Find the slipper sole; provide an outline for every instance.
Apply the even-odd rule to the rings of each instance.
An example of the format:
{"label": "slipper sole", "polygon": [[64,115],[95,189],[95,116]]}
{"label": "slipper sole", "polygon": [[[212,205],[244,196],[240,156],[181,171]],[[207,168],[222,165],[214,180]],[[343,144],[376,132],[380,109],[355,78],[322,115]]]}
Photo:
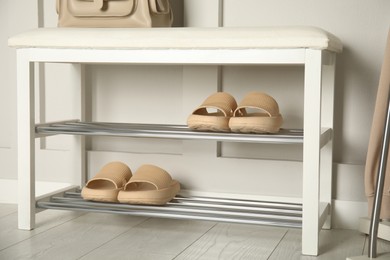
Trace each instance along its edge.
{"label": "slipper sole", "polygon": [[156,190],[131,191],[121,190],[118,195],[118,201],[121,203],[134,204],[157,205],[163,205],[173,199],[175,195],[180,191],[180,185],[178,181],[172,179],[172,183],[167,188]]}
{"label": "slipper sole", "polygon": [[229,118],[216,116],[202,115],[190,115],[187,121],[187,124],[190,129],[201,131],[212,131],[216,132],[217,131],[228,132],[230,131],[229,124]]}
{"label": "slipper sole", "polygon": [[280,115],[275,117],[255,117],[257,116],[249,117],[233,117],[230,119],[229,126],[232,132],[245,133],[278,133],[283,122],[283,118]]}
{"label": "slipper sole", "polygon": [[92,189],[85,187],[82,189],[81,196],[86,200],[90,200],[104,202],[118,202],[117,198],[118,194],[121,189],[122,188],[106,190],[100,189]]}

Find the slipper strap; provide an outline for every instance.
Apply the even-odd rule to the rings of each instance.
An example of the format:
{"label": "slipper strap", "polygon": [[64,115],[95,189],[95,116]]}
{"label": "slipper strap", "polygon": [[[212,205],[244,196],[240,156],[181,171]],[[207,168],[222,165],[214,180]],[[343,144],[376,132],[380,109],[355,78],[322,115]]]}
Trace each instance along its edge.
{"label": "slipper strap", "polygon": [[103,180],[111,182],[116,186],[114,187],[118,188],[123,187],[131,177],[132,175],[131,171],[127,165],[123,163],[119,162],[111,162],[103,166],[103,167],[92,179],[87,182],[86,186],[92,182],[97,181]]}
{"label": "slipper strap", "polygon": [[246,114],[245,108],[253,108],[262,110],[267,113],[270,117],[274,117],[279,115],[279,108],[278,104],[275,100],[275,99],[268,95],[264,93],[260,92],[251,92],[246,95],[237,108],[234,113],[234,116],[237,116],[237,113],[241,113],[239,114],[244,115]]}
{"label": "slipper strap", "polygon": [[127,186],[128,186],[132,183],[149,183],[156,187],[156,190],[158,190],[169,187],[172,182],[172,177],[164,170],[156,166],[152,165],[142,165],[136,172],[129,182],[125,185],[124,189],[126,190]]}
{"label": "slipper strap", "polygon": [[232,117],[233,113],[237,107],[237,105],[236,101],[233,96],[225,92],[218,92],[213,94],[206,98],[202,104],[198,108],[194,110],[193,114],[200,111],[206,114],[205,108],[214,108],[222,112],[223,112],[224,116],[228,117]]}

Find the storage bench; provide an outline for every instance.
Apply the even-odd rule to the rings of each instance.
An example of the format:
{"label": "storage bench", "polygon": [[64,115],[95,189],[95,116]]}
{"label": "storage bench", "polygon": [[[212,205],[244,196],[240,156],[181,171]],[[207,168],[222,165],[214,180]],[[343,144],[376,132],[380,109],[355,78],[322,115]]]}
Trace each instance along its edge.
{"label": "storage bench", "polygon": [[[302,227],[302,254],[318,255],[319,229],[332,227],[330,221],[332,205],[332,150],[335,67],[336,53],[342,52],[342,44],[338,38],[322,29],[311,27],[262,27],[260,28],[186,28],[112,29],[51,28],[43,28],[30,31],[17,35],[9,39],[9,46],[17,48],[17,79],[18,165],[18,223],[20,229],[33,230],[35,223],[35,214],[38,208],[48,208],[98,211],[105,212],[109,211],[132,215],[225,221],[242,223],[278,225],[293,227]],[[83,77],[83,65],[88,64],[147,64],[168,65],[172,64],[187,65],[283,65],[288,64],[304,66],[304,123],[302,131],[292,131],[285,129],[278,134],[268,135],[192,132],[184,126],[166,125],[138,125],[130,122],[126,124],[112,123],[107,125],[100,122],[85,122],[83,84],[80,85],[80,98],[75,105],[79,107],[79,120],[51,123],[35,121],[34,86],[34,63],[47,63],[49,62],[68,63],[75,64],[76,76]],[[188,198],[179,196],[170,204],[165,207],[155,208],[151,206],[115,205],[109,207],[92,202],[84,202],[80,200],[74,187],[67,192],[61,190],[56,193],[76,199],[53,200],[53,193],[36,199],[35,194],[35,139],[56,134],[67,134],[76,135],[77,148],[75,153],[79,158],[77,167],[85,180],[85,148],[83,135],[95,135],[162,138],[187,140],[192,139],[243,142],[286,144],[303,143],[303,192],[301,204],[283,202],[271,203],[246,200],[211,198]],[[209,207],[189,209],[188,202],[206,203]],[[209,209],[210,202],[215,203],[215,208]]]}

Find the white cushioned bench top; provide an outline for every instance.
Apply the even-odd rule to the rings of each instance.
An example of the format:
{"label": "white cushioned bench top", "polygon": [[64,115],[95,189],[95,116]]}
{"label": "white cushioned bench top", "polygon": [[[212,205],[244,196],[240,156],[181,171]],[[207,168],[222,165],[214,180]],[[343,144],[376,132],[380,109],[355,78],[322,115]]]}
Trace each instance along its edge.
{"label": "white cushioned bench top", "polygon": [[30,31],[11,37],[8,41],[9,46],[17,48],[55,48],[60,49],[64,48],[85,49],[239,49],[286,48],[305,48],[325,50],[336,52],[342,52],[342,43],[337,37],[321,29],[313,27],[248,27],[244,28],[236,27],[226,27],[222,28],[42,28]]}

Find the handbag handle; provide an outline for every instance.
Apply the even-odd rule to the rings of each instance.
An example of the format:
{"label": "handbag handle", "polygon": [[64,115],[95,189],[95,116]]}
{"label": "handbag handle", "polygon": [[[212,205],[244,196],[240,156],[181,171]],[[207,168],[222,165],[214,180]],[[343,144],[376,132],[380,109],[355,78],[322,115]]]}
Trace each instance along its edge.
{"label": "handbag handle", "polygon": [[[95,8],[100,9],[104,8],[103,7],[104,1],[109,1],[107,0],[78,0],[80,1],[93,2]],[[59,1],[61,0],[56,0],[56,9],[58,15],[59,13]]]}
{"label": "handbag handle", "polygon": [[156,14],[168,14],[170,11],[170,5],[169,0],[149,0],[149,5],[152,12]]}

